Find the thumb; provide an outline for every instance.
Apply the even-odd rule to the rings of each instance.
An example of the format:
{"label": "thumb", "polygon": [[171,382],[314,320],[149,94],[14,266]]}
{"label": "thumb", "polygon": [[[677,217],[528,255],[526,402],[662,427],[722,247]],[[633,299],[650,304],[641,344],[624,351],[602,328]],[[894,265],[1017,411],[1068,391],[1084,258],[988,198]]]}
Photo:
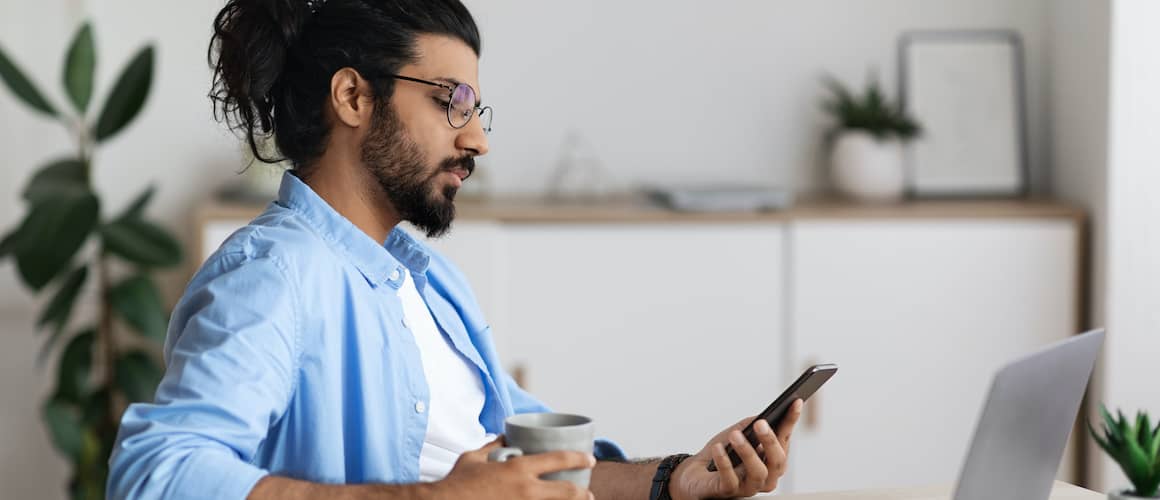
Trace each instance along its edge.
{"label": "thumb", "polygon": [[474,458],[480,458],[484,460],[491,451],[501,447],[504,445],[504,440],[503,435],[498,435],[495,439],[489,442],[478,449],[464,453],[464,455],[468,455]]}

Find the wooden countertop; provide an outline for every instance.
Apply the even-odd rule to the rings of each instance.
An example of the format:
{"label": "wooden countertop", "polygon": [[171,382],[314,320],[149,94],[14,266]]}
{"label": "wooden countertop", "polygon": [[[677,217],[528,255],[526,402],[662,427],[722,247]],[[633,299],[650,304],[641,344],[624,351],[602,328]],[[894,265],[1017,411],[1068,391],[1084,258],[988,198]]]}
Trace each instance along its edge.
{"label": "wooden countertop", "polygon": [[[953,486],[937,486],[935,487],[900,489],[852,491],[844,492],[780,495],[760,495],[753,498],[774,498],[782,500],[930,500],[950,500],[953,493]],[[1103,494],[1099,493],[1061,482],[1056,481],[1049,500],[1101,500],[1107,497]]]}
{"label": "wooden countertop", "polygon": [[[628,197],[596,201],[552,201],[539,198],[504,197],[484,199],[464,198],[456,201],[460,220],[493,221],[509,223],[613,223],[654,222],[771,222],[810,219],[898,219],[951,218],[1062,218],[1083,221],[1085,216],[1083,210],[1075,206],[1050,200],[927,200],[885,204],[864,204],[832,199],[806,199],[785,210],[762,212],[689,213],[672,211],[654,204],[643,198]],[[199,208],[199,217],[203,220],[228,219],[251,219],[261,212],[265,205],[232,202],[212,201]]]}

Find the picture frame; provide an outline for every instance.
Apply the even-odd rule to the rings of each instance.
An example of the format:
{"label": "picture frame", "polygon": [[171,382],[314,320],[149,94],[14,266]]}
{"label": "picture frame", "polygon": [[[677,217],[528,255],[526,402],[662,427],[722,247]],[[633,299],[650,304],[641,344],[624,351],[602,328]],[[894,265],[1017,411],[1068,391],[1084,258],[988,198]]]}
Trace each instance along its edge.
{"label": "picture frame", "polygon": [[1023,45],[1018,33],[1008,30],[953,30],[949,31],[914,31],[903,33],[898,43],[900,99],[901,106],[922,126],[922,134],[906,148],[907,191],[912,198],[1000,198],[1023,197],[1029,193],[1029,169]]}

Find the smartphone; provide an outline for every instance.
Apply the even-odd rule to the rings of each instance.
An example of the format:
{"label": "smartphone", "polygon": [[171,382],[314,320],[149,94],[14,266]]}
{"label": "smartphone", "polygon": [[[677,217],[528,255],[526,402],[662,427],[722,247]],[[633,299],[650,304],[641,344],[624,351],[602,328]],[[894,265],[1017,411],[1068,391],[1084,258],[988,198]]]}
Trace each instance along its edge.
{"label": "smartphone", "polygon": [[[838,371],[837,365],[831,364],[819,364],[811,367],[806,370],[771,403],[766,409],[759,414],[744,428],[742,432],[746,439],[755,447],[759,444],[754,429],[755,423],[760,420],[766,420],[775,431],[783,418],[797,399],[807,400],[812,395]],[[739,466],[743,461],[733,449],[731,444],[727,444],[726,451],[734,467]],[[717,471],[716,465],[711,461],[708,467],[708,471]]]}

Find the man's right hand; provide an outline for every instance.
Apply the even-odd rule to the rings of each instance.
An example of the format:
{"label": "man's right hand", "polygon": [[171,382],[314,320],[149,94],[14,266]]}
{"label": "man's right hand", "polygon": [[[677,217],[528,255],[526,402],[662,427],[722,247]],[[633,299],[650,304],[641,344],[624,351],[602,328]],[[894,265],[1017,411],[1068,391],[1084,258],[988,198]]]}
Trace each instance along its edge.
{"label": "man's right hand", "polygon": [[591,491],[566,481],[544,480],[538,477],[543,474],[575,469],[591,469],[597,463],[592,455],[580,452],[556,451],[510,458],[505,462],[488,462],[488,453],[502,446],[503,442],[501,437],[479,449],[462,454],[446,478],[433,484],[441,495],[446,492],[448,498],[470,498],[484,500],[492,499],[501,500],[511,499],[594,500]]}

